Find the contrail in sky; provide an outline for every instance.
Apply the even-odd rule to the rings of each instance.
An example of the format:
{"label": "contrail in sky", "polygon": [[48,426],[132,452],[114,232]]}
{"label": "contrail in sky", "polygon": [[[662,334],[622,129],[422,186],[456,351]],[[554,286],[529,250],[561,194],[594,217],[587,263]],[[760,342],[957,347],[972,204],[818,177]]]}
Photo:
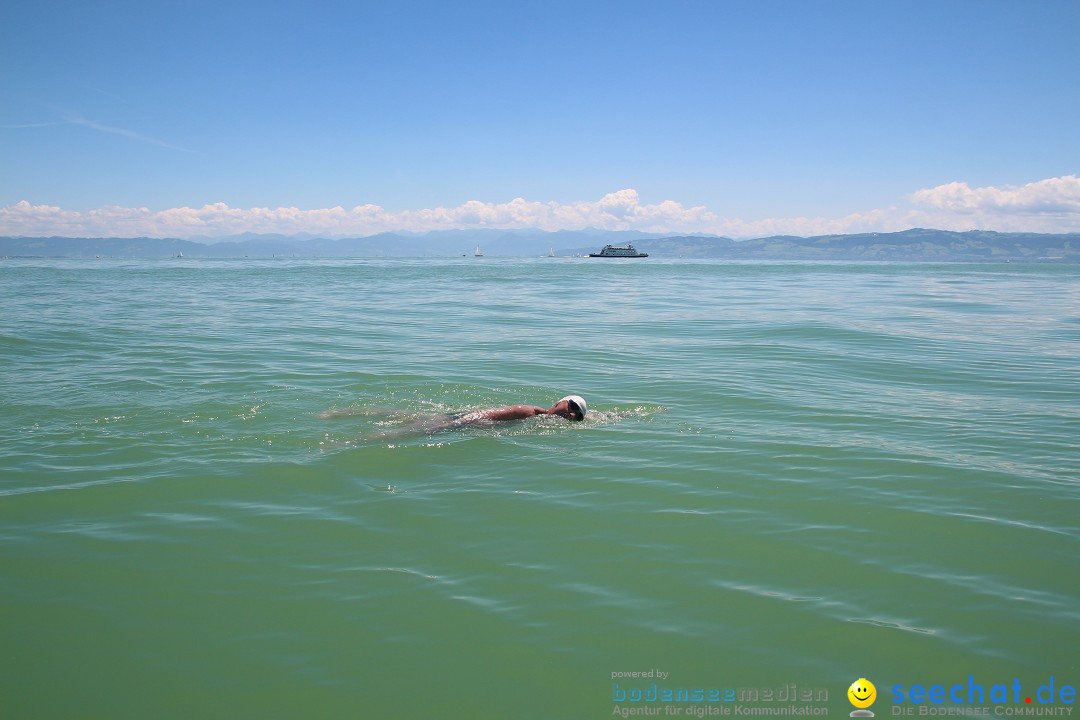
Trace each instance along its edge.
{"label": "contrail in sky", "polygon": [[78,116],[71,116],[64,120],[50,122],[18,124],[5,124],[0,126],[5,129],[19,129],[42,128],[75,125],[89,128],[98,131],[117,135],[141,142],[183,152],[193,152],[185,148],[154,138],[143,135],[127,129],[114,127],[95,122]]}

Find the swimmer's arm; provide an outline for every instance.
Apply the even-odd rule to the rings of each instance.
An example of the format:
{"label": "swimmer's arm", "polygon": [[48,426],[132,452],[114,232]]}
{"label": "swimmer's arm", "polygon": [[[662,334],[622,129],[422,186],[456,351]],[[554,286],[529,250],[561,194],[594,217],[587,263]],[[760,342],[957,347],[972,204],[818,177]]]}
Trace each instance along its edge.
{"label": "swimmer's arm", "polygon": [[444,428],[457,427],[479,423],[519,420],[543,414],[550,414],[550,410],[534,406],[518,405],[474,411],[450,421],[443,426]]}
{"label": "swimmer's arm", "polygon": [[495,421],[517,420],[531,417],[542,414],[548,414],[549,410],[536,406],[517,405],[500,408],[495,408],[490,410],[482,411],[484,419]]}

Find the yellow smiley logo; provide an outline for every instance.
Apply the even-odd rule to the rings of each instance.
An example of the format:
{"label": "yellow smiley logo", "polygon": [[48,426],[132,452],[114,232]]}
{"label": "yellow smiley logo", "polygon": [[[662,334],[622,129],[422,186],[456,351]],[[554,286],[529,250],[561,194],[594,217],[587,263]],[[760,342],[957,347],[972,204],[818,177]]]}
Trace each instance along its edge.
{"label": "yellow smiley logo", "polygon": [[864,678],[861,678],[852,683],[848,690],[848,697],[853,706],[861,709],[866,708],[873,704],[876,699],[876,688],[871,682]]}

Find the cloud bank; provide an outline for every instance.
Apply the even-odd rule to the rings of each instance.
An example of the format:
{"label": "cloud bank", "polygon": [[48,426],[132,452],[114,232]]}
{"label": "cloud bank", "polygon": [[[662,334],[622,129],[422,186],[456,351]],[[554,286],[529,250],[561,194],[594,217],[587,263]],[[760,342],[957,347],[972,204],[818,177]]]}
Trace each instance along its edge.
{"label": "cloud bank", "polygon": [[960,181],[916,191],[909,196],[907,205],[864,211],[838,217],[786,217],[749,220],[723,217],[702,206],[686,207],[672,199],[653,204],[643,203],[635,189],[624,189],[604,195],[600,200],[565,203],[529,201],[519,197],[501,204],[471,200],[451,209],[444,207],[393,212],[372,204],[306,210],[292,207],[241,209],[218,203],[197,208],[183,207],[159,210],[110,206],[80,212],[23,201],[0,209],[0,234],[19,236],[182,237],[201,236],[218,237],[244,233],[315,234],[331,237],[372,235],[380,232],[486,228],[503,229],[576,230],[589,228],[667,233],[707,233],[739,238],[785,234],[806,236],[837,233],[896,231],[918,226],[954,230],[986,229],[1007,232],[1080,232],[1080,179],[1075,174],[1042,180],[1018,187],[971,187]]}

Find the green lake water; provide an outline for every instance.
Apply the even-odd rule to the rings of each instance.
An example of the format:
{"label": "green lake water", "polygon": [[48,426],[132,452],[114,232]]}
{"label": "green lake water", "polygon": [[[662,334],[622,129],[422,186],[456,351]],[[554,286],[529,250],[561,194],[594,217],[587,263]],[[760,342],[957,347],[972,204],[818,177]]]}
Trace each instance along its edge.
{"label": "green lake water", "polygon": [[[619,701],[618,692],[660,687],[824,689],[814,706],[846,718],[848,684],[865,677],[878,685],[877,717],[892,715],[894,685],[984,685],[1020,683],[1026,698],[1053,677],[1056,689],[1080,684],[1080,266],[1057,265],[763,264],[665,260],[467,258],[443,260],[1,260],[0,289],[0,718],[606,718],[628,706],[687,716],[691,702]],[[552,417],[424,435],[416,424],[463,410],[522,403],[547,406],[570,392],[586,397],[591,412],[582,424]],[[667,677],[614,677],[613,673],[658,671]],[[696,703],[719,712],[738,703]]]}

